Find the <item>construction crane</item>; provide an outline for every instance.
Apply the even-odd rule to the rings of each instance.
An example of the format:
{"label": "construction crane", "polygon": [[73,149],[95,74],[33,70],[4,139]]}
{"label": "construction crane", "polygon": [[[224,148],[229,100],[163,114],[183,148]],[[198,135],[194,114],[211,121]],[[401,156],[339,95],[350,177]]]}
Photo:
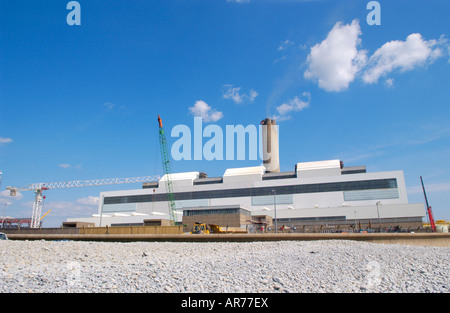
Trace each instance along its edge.
{"label": "construction crane", "polygon": [[67,188],[84,187],[108,185],[131,183],[139,183],[156,181],[160,179],[160,176],[143,176],[145,177],[121,178],[102,179],[90,180],[82,180],[48,183],[40,183],[32,184],[22,187],[12,187],[8,186],[7,189],[10,193],[10,196],[16,196],[17,191],[35,191],[35,196],[30,227],[33,228],[39,228],[42,217],[43,199],[44,201],[43,191],[52,189]]}
{"label": "construction crane", "polygon": [[163,127],[162,120],[158,114],[159,132],[159,139],[161,155],[162,164],[165,177],[166,191],[168,199],[169,210],[169,214],[170,220],[172,225],[175,225],[175,210],[176,210],[174,194],[173,189],[173,184],[171,178],[172,171],[170,161],[169,154],[165,132]]}
{"label": "construction crane", "polygon": [[432,212],[431,206],[429,206],[427,198],[423,181],[422,176],[420,176],[420,179],[422,184],[423,194],[424,192],[425,201],[427,209],[427,213],[429,218],[430,224],[433,233],[437,231],[434,219]]}

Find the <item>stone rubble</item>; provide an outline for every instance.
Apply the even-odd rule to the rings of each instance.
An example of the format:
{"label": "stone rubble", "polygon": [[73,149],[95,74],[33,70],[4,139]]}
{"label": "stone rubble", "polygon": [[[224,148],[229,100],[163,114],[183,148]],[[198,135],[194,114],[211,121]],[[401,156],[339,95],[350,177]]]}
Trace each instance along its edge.
{"label": "stone rubble", "polygon": [[450,293],[450,248],[375,244],[366,242],[334,240],[316,241],[250,242],[246,243],[228,242],[191,243],[171,242],[132,242],[128,243],[65,241],[0,241],[0,293],[187,293],[380,293]]}

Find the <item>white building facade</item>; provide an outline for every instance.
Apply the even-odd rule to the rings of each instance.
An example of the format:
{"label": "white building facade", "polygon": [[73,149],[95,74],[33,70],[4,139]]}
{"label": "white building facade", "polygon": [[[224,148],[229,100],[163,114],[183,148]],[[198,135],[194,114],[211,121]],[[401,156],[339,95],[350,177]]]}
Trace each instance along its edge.
{"label": "white building facade", "polygon": [[[411,223],[421,223],[426,211],[422,203],[409,204],[408,202],[403,171],[395,171],[367,173],[365,167],[346,167],[338,160],[325,161],[298,163],[293,171],[285,172],[266,173],[265,166],[227,169],[222,177],[209,178],[199,172],[177,173],[171,175],[176,203],[176,221],[181,222],[183,208],[234,206],[238,205],[251,211],[251,215],[267,215],[277,219],[278,225],[299,226],[310,223],[333,224],[349,224],[358,221]],[[169,207],[165,181],[168,176],[164,176],[157,182],[144,184],[142,189],[105,192],[100,193],[100,202],[97,215],[87,218],[70,218],[67,222],[92,222],[97,226],[142,224],[145,219],[169,219]]]}

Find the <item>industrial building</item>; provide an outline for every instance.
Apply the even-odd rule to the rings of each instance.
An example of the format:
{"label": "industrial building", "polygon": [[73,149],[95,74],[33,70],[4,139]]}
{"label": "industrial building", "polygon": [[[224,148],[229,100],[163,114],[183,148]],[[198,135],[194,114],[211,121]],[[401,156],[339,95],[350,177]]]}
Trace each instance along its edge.
{"label": "industrial building", "polygon": [[[262,166],[226,169],[221,177],[209,177],[204,173],[196,172],[176,173],[170,174],[176,210],[175,218],[178,223],[193,223],[196,215],[201,215],[199,212],[218,215],[231,213],[225,210],[238,210],[240,215],[247,217],[239,219],[240,226],[245,226],[257,217],[266,216],[278,230],[284,226],[294,227],[299,231],[336,230],[354,227],[365,228],[369,226],[373,228],[395,226],[416,228],[421,226],[425,211],[422,203],[410,204],[408,201],[403,171],[367,172],[365,166],[347,167],[339,160],[332,160],[298,163],[292,166],[292,171],[279,172],[278,138],[274,140],[268,127],[266,137],[271,138],[270,147],[265,147],[269,153]],[[142,189],[101,192],[98,213],[94,216],[87,218],[71,218],[66,222],[91,222],[97,226],[132,225],[142,225],[144,220],[169,218],[168,195],[165,182],[169,175],[164,175],[159,181],[144,183]],[[222,216],[221,220],[224,227],[232,223]],[[260,123],[265,124],[275,125],[275,121],[267,119]],[[270,140],[265,140],[266,146]]]}

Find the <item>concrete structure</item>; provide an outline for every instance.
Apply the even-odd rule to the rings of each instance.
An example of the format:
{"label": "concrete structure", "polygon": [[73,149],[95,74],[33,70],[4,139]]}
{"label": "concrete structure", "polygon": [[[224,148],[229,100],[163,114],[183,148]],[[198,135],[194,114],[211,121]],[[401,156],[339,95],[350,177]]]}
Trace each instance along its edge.
{"label": "concrete structure", "polygon": [[[326,227],[336,230],[358,226],[365,228],[370,224],[372,228],[397,226],[417,228],[421,226],[425,211],[423,203],[409,204],[408,202],[403,171],[395,171],[367,173],[365,167],[346,167],[338,160],[297,163],[293,171],[267,173],[265,166],[227,169],[222,177],[208,177],[200,172],[177,173],[172,175],[177,211],[177,221],[181,223],[183,211],[194,208],[228,206],[237,206],[245,208],[250,211],[252,216],[267,215],[276,220],[279,229],[283,226],[294,226],[301,231],[322,230]],[[88,218],[71,218],[66,221],[93,222],[95,226],[142,224],[142,220],[168,218],[168,205],[164,177],[158,182],[144,184],[143,189],[102,192],[98,212],[95,216]]]}
{"label": "concrete structure", "polygon": [[263,162],[266,172],[280,172],[279,151],[279,146],[278,127],[275,120],[267,118],[260,122],[262,126],[263,124],[262,131],[263,157]]}
{"label": "concrete structure", "polygon": [[305,240],[309,241],[316,240],[351,240],[387,244],[396,244],[418,246],[427,246],[450,247],[450,234],[448,233],[354,233],[322,234],[294,234],[290,233],[266,234],[215,234],[203,235],[175,234],[82,234],[79,233],[93,228],[86,228],[84,229],[70,229],[71,233],[44,232],[43,230],[35,229],[8,231],[7,234],[10,240],[73,240],[96,241],[127,242],[135,241],[162,242],[172,241],[173,242],[242,242],[265,241],[272,241],[293,240],[298,241]]}

